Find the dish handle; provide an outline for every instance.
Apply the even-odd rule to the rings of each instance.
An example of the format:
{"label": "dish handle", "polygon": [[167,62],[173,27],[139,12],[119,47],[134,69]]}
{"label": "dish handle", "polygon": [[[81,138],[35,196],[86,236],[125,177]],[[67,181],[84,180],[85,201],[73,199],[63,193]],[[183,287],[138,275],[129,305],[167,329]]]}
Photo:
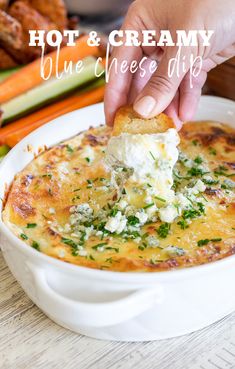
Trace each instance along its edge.
{"label": "dish handle", "polygon": [[48,282],[45,270],[37,266],[27,263],[33,275],[36,289],[37,302],[38,306],[52,317],[56,315],[58,317],[63,317],[66,313],[66,318],[73,322],[84,326],[101,327],[119,324],[135,317],[147,311],[157,304],[161,303],[163,299],[163,289],[161,285],[156,286],[152,288],[142,288],[131,292],[126,296],[118,299],[114,301],[93,303],[84,302],[64,296],[52,288]]}

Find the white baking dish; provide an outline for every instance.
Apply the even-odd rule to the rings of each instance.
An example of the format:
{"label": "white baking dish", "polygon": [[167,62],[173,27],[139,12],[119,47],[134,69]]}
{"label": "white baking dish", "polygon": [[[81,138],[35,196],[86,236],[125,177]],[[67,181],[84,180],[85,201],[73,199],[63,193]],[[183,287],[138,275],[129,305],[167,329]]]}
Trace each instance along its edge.
{"label": "white baking dish", "polygon": [[[22,287],[32,300],[53,320],[59,324],[74,331],[93,337],[112,340],[131,341],[138,341],[162,339],[189,333],[204,327],[214,322],[235,310],[235,255],[213,263],[187,269],[156,273],[124,273],[96,270],[70,265],[42,254],[31,248],[11,233],[0,219],[1,245],[4,257],[11,271]],[[98,125],[104,121],[102,103],[87,108],[79,110],[61,117],[37,130],[28,136],[9,153],[0,166],[0,198],[4,197],[5,187],[11,183],[15,174],[25,167],[33,158],[33,153],[26,148],[30,144],[36,153],[44,145],[51,146],[78,133],[92,125]],[[196,119],[215,119],[235,125],[235,103],[228,100],[211,97],[202,97]]]}

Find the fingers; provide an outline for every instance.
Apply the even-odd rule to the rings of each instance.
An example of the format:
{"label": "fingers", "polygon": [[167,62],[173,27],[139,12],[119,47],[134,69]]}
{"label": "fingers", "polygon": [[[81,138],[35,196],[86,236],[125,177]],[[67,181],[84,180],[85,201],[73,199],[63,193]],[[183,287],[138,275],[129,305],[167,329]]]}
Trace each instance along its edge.
{"label": "fingers", "polygon": [[[180,94],[179,115],[179,119],[184,122],[187,121],[192,120],[197,108],[201,94],[201,91],[207,77],[207,74],[203,69],[197,77],[190,76],[190,72],[188,72],[182,81],[181,85],[180,86]],[[191,82],[193,87],[191,89],[190,84],[190,79],[191,77]]]}
{"label": "fingers", "polygon": [[[118,108],[127,103],[128,94],[132,81],[134,74],[130,72],[129,67],[126,71],[122,70],[122,65],[130,66],[132,62],[136,59],[137,65],[141,59],[142,55],[142,50],[140,46],[125,46],[125,32],[124,33],[123,42],[122,46],[114,47],[112,54],[112,57],[109,64],[108,79],[106,86],[104,98],[104,107],[106,120],[106,124],[112,125],[115,113]],[[138,31],[138,27],[133,25],[135,15],[132,10],[129,10],[121,30],[125,31],[127,29],[130,29]]]}
{"label": "fingers", "polygon": [[121,66],[124,61],[129,66],[134,59],[138,63],[142,55],[141,48],[133,46],[129,47],[120,46],[115,48],[113,52],[112,57],[109,68],[109,78],[106,86],[104,100],[106,122],[108,125],[112,125],[114,116],[117,109],[121,106],[127,104],[127,98],[133,76],[129,69],[123,73],[119,70]]}
{"label": "fingers", "polygon": [[150,72],[149,67],[151,63],[152,59],[148,58],[143,62],[142,66],[146,71],[146,73],[144,77],[141,76],[141,71],[139,70],[134,74],[129,92],[128,99],[128,104],[132,104],[143,89],[151,77],[151,73]]}
{"label": "fingers", "polygon": [[[136,112],[140,115],[145,118],[149,118],[154,116],[164,111],[173,99],[184,76],[189,69],[189,58],[186,56],[185,61],[185,67],[184,71],[182,67],[183,59],[183,55],[187,55],[188,55],[189,51],[184,50],[180,51],[179,49],[174,47],[170,48],[168,47],[164,54],[157,70],[151,78],[141,93],[137,98],[134,104],[134,108]],[[178,63],[181,68],[176,68],[172,69],[173,72],[171,76],[168,73],[170,67],[174,66],[175,61],[178,53]]]}
{"label": "fingers", "polygon": [[179,118],[179,109],[180,95],[178,90],[177,92],[169,106],[168,106],[164,112],[166,114],[173,119],[175,125],[177,130],[179,131],[182,127],[182,122]]}

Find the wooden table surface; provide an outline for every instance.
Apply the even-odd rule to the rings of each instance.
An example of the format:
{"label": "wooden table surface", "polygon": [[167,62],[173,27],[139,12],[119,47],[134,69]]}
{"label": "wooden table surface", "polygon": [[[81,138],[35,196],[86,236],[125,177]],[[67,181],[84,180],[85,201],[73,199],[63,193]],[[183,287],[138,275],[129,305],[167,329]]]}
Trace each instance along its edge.
{"label": "wooden table surface", "polygon": [[46,317],[31,301],[26,295],[11,274],[0,252],[0,369],[7,369],[127,369],[235,369],[235,313],[207,328],[189,335],[167,340],[139,343],[130,343],[112,342],[97,340],[76,334],[59,326]]}
{"label": "wooden table surface", "polygon": [[[235,313],[225,318],[219,322],[201,331],[185,336],[169,340],[140,343],[124,343],[96,340],[76,334],[58,326],[50,320],[32,303],[12,276],[0,253],[0,369],[87,369],[91,368],[98,369],[218,369],[235,369]],[[233,60],[211,72],[206,85],[206,92],[215,94],[235,99],[235,60]]]}

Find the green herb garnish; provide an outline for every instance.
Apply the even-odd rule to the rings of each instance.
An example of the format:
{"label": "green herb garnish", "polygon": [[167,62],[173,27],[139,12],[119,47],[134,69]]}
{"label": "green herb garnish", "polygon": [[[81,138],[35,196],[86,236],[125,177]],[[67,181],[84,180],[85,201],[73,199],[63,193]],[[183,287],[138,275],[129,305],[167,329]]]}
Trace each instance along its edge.
{"label": "green herb garnish", "polygon": [[168,235],[170,231],[170,227],[171,227],[169,223],[163,223],[163,225],[162,223],[158,229],[157,228],[157,232],[159,236],[159,237],[164,238],[166,238]]}
{"label": "green herb garnish", "polygon": [[20,236],[23,240],[27,240],[28,238],[28,236],[26,234],[22,233],[21,232]]}
{"label": "green herb garnish", "polygon": [[134,215],[130,215],[130,217],[129,215],[127,219],[128,225],[134,225],[139,224],[139,219],[135,216]]}
{"label": "green herb garnish", "polygon": [[212,147],[209,147],[209,154],[214,155],[218,154],[217,153],[216,149]]}
{"label": "green herb garnish", "polygon": [[206,172],[201,169],[202,168],[193,167],[191,168],[186,172],[190,175],[193,176],[202,176],[209,173],[211,172]]}
{"label": "green herb garnish", "polygon": [[160,201],[165,203],[166,201],[166,200],[158,196],[154,196],[154,198]]}
{"label": "green herb garnish", "polygon": [[109,214],[111,217],[115,217],[117,215],[118,211],[119,211],[117,207],[113,207],[110,212]]}
{"label": "green herb garnish", "polygon": [[47,178],[51,179],[52,178],[52,174],[48,173],[47,174],[43,174],[42,177],[43,178],[47,177]]}
{"label": "green herb garnish", "polygon": [[219,183],[219,181],[217,180],[209,179],[205,179],[203,178],[202,180],[205,184],[210,185],[215,185]]}
{"label": "green herb garnish", "polygon": [[74,152],[73,148],[69,145],[66,146],[67,150],[68,153],[73,153]]}
{"label": "green herb garnish", "polygon": [[178,223],[177,221],[177,225],[179,225],[182,230],[183,228],[183,230],[189,227],[188,223],[184,220],[186,219],[184,219],[180,220]]}
{"label": "green herb garnish", "polygon": [[197,156],[194,160],[194,161],[196,164],[200,164],[204,161],[203,160],[200,156]]}
{"label": "green herb garnish", "polygon": [[93,248],[91,249],[98,250],[100,248],[101,248],[107,245],[107,243],[100,243],[91,247]]}
{"label": "green herb garnish", "polygon": [[27,228],[34,228],[38,225],[35,223],[28,223],[26,227]]}
{"label": "green herb garnish", "polygon": [[147,209],[155,205],[153,204],[155,203],[151,203],[143,207],[143,209]]}
{"label": "green herb garnish", "polygon": [[219,238],[215,238],[211,239],[202,239],[197,242],[197,245],[200,247],[206,245],[210,242],[219,242],[223,239]]}
{"label": "green herb garnish", "polygon": [[111,247],[106,247],[106,251],[107,250],[113,251],[112,250],[116,252],[117,253],[119,253],[119,248]]}
{"label": "green herb garnish", "polygon": [[32,241],[32,247],[38,251],[40,251],[40,247],[38,243],[36,241]]}
{"label": "green herb garnish", "polygon": [[156,159],[150,150],[149,152],[154,161],[156,161]]}
{"label": "green herb garnish", "polygon": [[73,240],[66,238],[62,237],[61,241],[65,244],[70,246],[73,247],[77,247],[77,245]]}

